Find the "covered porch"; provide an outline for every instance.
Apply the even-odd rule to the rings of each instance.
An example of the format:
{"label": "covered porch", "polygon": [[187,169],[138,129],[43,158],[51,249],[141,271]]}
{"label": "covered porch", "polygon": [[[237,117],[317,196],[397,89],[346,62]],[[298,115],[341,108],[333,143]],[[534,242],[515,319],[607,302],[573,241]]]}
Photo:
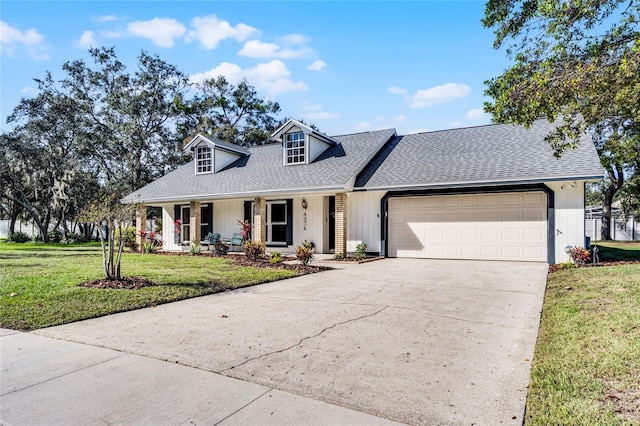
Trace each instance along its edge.
{"label": "covered porch", "polygon": [[142,243],[143,236],[147,229],[147,208],[152,207],[160,207],[162,212],[162,251],[180,251],[186,246],[193,244],[200,244],[209,233],[219,234],[221,241],[230,241],[234,235],[241,232],[240,222],[246,221],[251,224],[250,239],[264,243],[268,251],[278,251],[282,253],[295,253],[295,247],[306,241],[313,242],[317,254],[347,254],[347,193],[335,193],[334,194],[285,196],[277,197],[261,197],[238,199],[205,199],[194,201],[178,201],[158,204],[140,205],[137,212],[136,229],[138,244]]}

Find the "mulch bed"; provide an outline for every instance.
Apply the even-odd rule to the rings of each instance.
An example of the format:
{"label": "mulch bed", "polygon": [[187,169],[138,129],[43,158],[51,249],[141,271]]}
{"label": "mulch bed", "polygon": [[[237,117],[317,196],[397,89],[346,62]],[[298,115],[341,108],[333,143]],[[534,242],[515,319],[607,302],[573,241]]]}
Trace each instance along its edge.
{"label": "mulch bed", "polygon": [[106,279],[102,279],[84,283],[80,286],[91,288],[106,289],[139,289],[144,287],[156,285],[153,282],[142,277],[124,277],[119,280],[111,279],[113,280]]}
{"label": "mulch bed", "polygon": [[[576,267],[597,267],[614,266],[621,265],[640,264],[640,261],[603,261],[596,264],[589,263]],[[561,266],[563,265],[557,264],[549,265],[549,274],[560,270],[567,269]]]}
{"label": "mulch bed", "polygon": [[[260,260],[254,261],[249,259],[243,255],[230,255],[224,257],[231,261],[234,265],[264,268],[294,270],[300,275],[310,274],[332,269],[331,267],[322,266],[304,265],[300,263],[286,263],[272,264],[267,260]],[[102,289],[139,289],[148,286],[152,286],[156,284],[142,277],[124,277],[119,280],[114,280],[102,279],[84,283],[79,285],[84,287]],[[189,253],[171,252],[158,252],[155,254],[172,255],[190,255]],[[214,256],[210,253],[200,255],[205,255]]]}

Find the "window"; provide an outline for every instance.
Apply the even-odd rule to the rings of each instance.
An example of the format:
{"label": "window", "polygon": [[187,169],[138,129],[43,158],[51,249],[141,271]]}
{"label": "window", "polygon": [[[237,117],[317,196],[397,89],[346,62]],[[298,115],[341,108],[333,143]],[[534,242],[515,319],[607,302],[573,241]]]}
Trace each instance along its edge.
{"label": "window", "polygon": [[287,206],[286,201],[280,201],[276,202],[269,202],[267,205],[267,243],[272,244],[287,244]]}
{"label": "window", "polygon": [[190,210],[190,206],[181,206],[181,213],[182,221],[181,228],[182,242],[187,242],[191,240],[190,231],[190,217],[191,219]]}
{"label": "window", "polygon": [[196,147],[195,151],[196,167],[196,174],[207,173],[211,173],[212,169],[212,159],[211,148],[207,146],[202,145]]}
{"label": "window", "polygon": [[289,133],[285,135],[285,152],[286,164],[301,164],[305,163],[306,159],[305,152],[306,149],[305,144],[305,136],[303,132],[297,132],[295,133]]}

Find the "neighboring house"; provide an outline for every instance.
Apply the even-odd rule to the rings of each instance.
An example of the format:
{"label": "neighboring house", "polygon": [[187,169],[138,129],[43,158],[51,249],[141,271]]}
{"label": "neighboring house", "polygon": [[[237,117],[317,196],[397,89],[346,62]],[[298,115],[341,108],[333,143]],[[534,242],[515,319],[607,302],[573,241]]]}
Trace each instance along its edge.
{"label": "neighboring house", "polygon": [[[125,201],[141,203],[140,216],[146,215],[144,206],[157,206],[163,209],[163,250],[179,250],[184,242],[199,241],[210,231],[227,238],[239,231],[238,220],[248,220],[253,225],[251,239],[264,242],[270,251],[291,252],[305,240],[313,242],[317,253],[346,254],[355,250],[357,243],[366,242],[369,252],[394,257],[511,260],[558,262],[567,260],[564,247],[585,244],[584,183],[601,179],[603,172],[591,139],[585,136],[576,150],[565,153],[557,160],[544,138],[552,128],[548,122],[538,121],[529,129],[511,125],[491,125],[400,136],[392,129],[330,137],[291,119],[271,136],[280,143],[244,148],[201,135],[196,136],[184,149],[193,151],[194,160],[127,196]],[[140,220],[137,228],[144,230]]]}

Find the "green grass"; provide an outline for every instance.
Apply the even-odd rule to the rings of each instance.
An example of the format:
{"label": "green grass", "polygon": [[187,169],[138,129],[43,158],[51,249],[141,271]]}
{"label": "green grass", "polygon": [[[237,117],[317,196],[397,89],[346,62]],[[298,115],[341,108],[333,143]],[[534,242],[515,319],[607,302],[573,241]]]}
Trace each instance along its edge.
{"label": "green grass", "polygon": [[[558,271],[549,275],[542,317],[531,377],[527,406],[526,425],[640,425],[640,264],[581,268]],[[606,242],[598,245],[609,260],[640,260],[640,244]]]}
{"label": "green grass", "polygon": [[124,253],[122,263],[122,276],[141,276],[152,281],[157,285],[134,290],[120,289],[97,289],[81,287],[80,283],[103,278],[100,244],[63,245],[49,244],[15,244],[0,242],[0,325],[4,328],[26,331],[174,301],[295,276],[296,271],[246,267],[231,264],[226,259],[207,256],[192,256],[144,255],[132,253]]}
{"label": "green grass", "polygon": [[597,245],[599,251],[599,255],[602,261],[615,261],[640,260],[640,242],[620,241],[596,241],[598,242],[592,243]]}

